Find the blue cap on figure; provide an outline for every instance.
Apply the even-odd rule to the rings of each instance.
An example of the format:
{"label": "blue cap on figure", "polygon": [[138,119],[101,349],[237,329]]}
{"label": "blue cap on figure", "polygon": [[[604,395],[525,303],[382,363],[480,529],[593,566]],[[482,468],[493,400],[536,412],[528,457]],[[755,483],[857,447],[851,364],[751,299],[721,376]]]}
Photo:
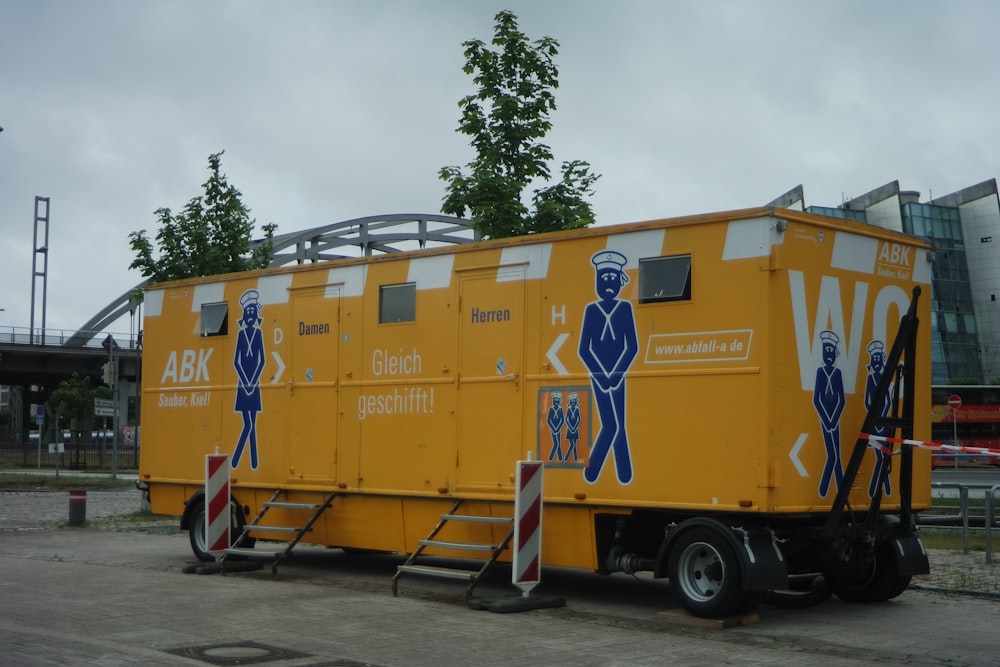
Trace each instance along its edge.
{"label": "blue cap on figure", "polygon": [[602,250],[592,256],[591,260],[595,268],[598,272],[609,269],[619,271],[623,285],[629,283],[629,278],[623,268],[627,262],[627,258],[622,253],[612,250]]}

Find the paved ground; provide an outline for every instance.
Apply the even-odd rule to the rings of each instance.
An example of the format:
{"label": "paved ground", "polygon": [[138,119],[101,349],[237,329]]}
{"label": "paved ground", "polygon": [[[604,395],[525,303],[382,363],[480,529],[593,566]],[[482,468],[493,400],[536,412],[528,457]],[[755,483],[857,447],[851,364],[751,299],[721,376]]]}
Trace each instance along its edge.
{"label": "paved ground", "polygon": [[[959,551],[930,550],[932,574],[914,578],[914,585],[921,588],[969,593],[1000,598],[1000,553],[993,553],[994,564],[985,564],[983,551],[974,551],[964,554]],[[0,491],[0,531],[29,527],[66,525],[68,519],[68,492]],[[174,520],[163,518],[146,518],[134,516],[143,510],[138,491],[128,489],[120,491],[90,491],[87,495],[86,519],[100,529],[123,529],[154,525],[174,525]],[[111,518],[130,516],[128,521],[111,521]],[[994,548],[1000,550],[1000,536],[996,537]]]}
{"label": "paved ground", "polygon": [[545,572],[543,590],[567,597],[566,607],[519,614],[497,614],[469,611],[458,595],[437,595],[421,584],[406,582],[398,599],[389,596],[387,576],[397,556],[351,557],[337,550],[307,549],[273,581],[267,571],[221,577],[186,575],[180,569],[191,558],[186,536],[172,529],[173,521],[140,516],[138,491],[88,492],[87,528],[66,528],[68,493],[0,492],[0,661],[3,665],[260,664],[287,667],[321,666],[508,665],[514,661],[548,665],[859,665],[875,663],[921,665],[1000,665],[996,641],[1000,612],[1000,565],[984,565],[982,553],[931,552],[933,574],[915,579],[915,587],[892,602],[879,605],[851,605],[835,600],[802,612],[761,606],[759,624],[725,630],[697,628],[663,622],[660,612],[677,608],[664,588],[642,580],[566,571]]}

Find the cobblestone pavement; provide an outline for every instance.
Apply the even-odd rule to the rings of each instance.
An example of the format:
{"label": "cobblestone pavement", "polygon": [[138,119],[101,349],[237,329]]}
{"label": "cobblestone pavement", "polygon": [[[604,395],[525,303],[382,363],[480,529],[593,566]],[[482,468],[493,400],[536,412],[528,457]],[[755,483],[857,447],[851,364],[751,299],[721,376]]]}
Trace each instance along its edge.
{"label": "cobblestone pavement", "polygon": [[[55,525],[68,522],[69,516],[69,491],[1,491],[0,496],[0,530],[11,530]],[[88,491],[86,501],[86,520],[91,521],[123,516],[139,512],[141,508],[141,495],[137,489],[125,489],[113,491]]]}
{"label": "cobblestone pavement", "polygon": [[[921,589],[965,593],[1000,598],[1000,554],[994,554],[993,563],[986,564],[983,551],[963,552],[930,548],[931,574],[914,577],[913,586]],[[0,491],[0,531],[57,526],[68,522],[68,492],[30,491]],[[177,525],[177,520],[169,517],[141,516],[142,498],[137,489],[125,489],[114,491],[89,491],[87,497],[86,518],[96,528],[113,530],[123,525],[113,519],[128,517],[127,525],[132,528],[145,524],[153,524],[165,526]],[[996,546],[1000,549],[1000,538]]]}
{"label": "cobblestone pavement", "polygon": [[1000,555],[994,554],[992,563],[985,563],[984,551],[972,551],[966,552],[936,549],[929,549],[931,574],[914,577],[912,586],[924,589],[973,594],[992,597],[1000,600]]}

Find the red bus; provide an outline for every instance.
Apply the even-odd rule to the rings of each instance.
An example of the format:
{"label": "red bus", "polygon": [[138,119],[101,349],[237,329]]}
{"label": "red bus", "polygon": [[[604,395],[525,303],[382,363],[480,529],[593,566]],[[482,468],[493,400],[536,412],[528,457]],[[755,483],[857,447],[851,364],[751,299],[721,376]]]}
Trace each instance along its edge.
{"label": "red bus", "polygon": [[[936,467],[954,467],[984,465],[1000,465],[1000,385],[934,385],[932,389],[932,439],[936,442],[948,445],[996,450],[998,457],[979,452],[934,451],[931,464]],[[961,403],[956,407],[952,407],[951,403]],[[956,402],[952,397],[960,399]]]}

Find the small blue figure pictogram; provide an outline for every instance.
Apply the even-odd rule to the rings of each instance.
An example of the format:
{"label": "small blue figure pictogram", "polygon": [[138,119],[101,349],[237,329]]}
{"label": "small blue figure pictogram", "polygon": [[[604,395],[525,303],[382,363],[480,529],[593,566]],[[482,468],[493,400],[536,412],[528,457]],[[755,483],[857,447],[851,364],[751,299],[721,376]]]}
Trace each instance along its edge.
{"label": "small blue figure pictogram", "polygon": [[232,469],[236,469],[241,461],[245,447],[249,444],[250,466],[253,471],[258,468],[258,448],[256,428],[257,417],[262,408],[260,380],[265,363],[265,352],[260,313],[262,309],[257,291],[252,289],[244,292],[240,298],[240,304],[243,310],[235,348],[233,363],[238,377],[234,410],[242,414],[243,426],[231,462]]}
{"label": "small blue figure pictogram", "polygon": [[562,434],[562,430],[565,423],[565,414],[561,406],[562,396],[561,392],[556,391],[552,393],[552,406],[548,409],[546,422],[551,434],[552,442],[552,447],[548,456],[548,460],[562,462],[563,458],[561,443]]}
{"label": "small blue figure pictogram", "polygon": [[579,404],[579,395],[575,392],[569,393],[569,403],[565,413],[566,433],[566,439],[568,446],[563,460],[575,462],[579,460],[577,445],[580,439],[580,428],[582,421],[582,417]]}

